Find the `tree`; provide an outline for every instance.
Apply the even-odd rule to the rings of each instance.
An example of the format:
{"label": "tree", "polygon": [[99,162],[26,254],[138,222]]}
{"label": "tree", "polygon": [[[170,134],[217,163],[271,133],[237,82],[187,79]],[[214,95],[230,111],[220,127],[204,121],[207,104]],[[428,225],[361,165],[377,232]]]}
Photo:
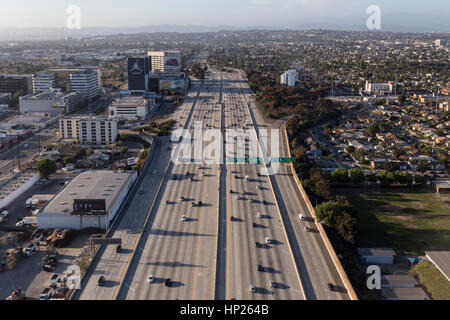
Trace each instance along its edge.
{"label": "tree", "polygon": [[338,233],[344,240],[353,245],[356,245],[357,239],[357,219],[353,217],[348,213],[344,212],[341,216],[337,216],[335,226],[336,230]]}
{"label": "tree", "polygon": [[326,225],[330,227],[334,227],[336,220],[337,216],[341,213],[341,209],[338,203],[334,201],[329,201],[321,204],[315,207],[315,211],[317,216],[320,221],[324,221]]}
{"label": "tree", "polygon": [[43,159],[39,161],[38,161],[36,165],[37,170],[40,172],[41,178],[47,178],[48,176],[56,171],[56,164],[53,160],[47,159]]}
{"label": "tree", "polygon": [[341,183],[346,183],[350,181],[348,174],[348,171],[345,169],[337,168],[332,172],[331,177],[334,182]]}
{"label": "tree", "polygon": [[429,171],[429,165],[427,161],[425,160],[420,160],[417,166],[417,171],[422,172],[422,173],[427,171],[428,169]]}
{"label": "tree", "polygon": [[375,137],[378,132],[380,131],[380,127],[378,123],[377,122],[373,122],[375,123],[372,123],[367,127],[366,132],[367,136],[374,137]]}
{"label": "tree", "polygon": [[427,180],[424,176],[419,175],[415,175],[417,176],[414,176],[414,182],[417,184],[425,184]]}
{"label": "tree", "polygon": [[350,178],[353,183],[360,183],[364,182],[365,178],[365,176],[363,170],[359,168],[352,168],[354,169],[350,169],[349,172]]}
{"label": "tree", "polygon": [[323,199],[326,200],[331,200],[332,198],[332,194],[330,182],[324,175],[320,169],[313,168],[310,172],[310,178],[313,184],[313,191],[316,196],[321,200]]}
{"label": "tree", "polygon": [[396,182],[397,182],[400,184],[401,184],[409,186],[412,184],[413,180],[413,178],[411,174],[407,172],[395,172],[394,174]]}
{"label": "tree", "polygon": [[399,164],[395,162],[386,162],[384,165],[384,169],[389,172],[393,172],[399,170],[400,168]]}
{"label": "tree", "polygon": [[377,177],[382,186],[387,187],[391,186],[395,181],[395,177],[393,173],[385,170],[382,170],[378,175]]}

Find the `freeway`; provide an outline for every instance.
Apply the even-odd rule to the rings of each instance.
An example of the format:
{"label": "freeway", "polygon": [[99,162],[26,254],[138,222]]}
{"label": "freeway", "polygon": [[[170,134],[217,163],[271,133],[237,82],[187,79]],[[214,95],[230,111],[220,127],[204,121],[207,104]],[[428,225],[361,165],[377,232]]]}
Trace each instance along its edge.
{"label": "freeway", "polygon": [[[285,233],[281,221],[276,201],[268,177],[264,172],[262,164],[227,164],[227,185],[228,190],[227,203],[228,214],[227,255],[227,280],[226,299],[267,299],[296,300],[305,299]],[[224,74],[226,86],[224,93],[225,126],[227,130],[246,128],[253,129],[251,125],[252,121],[246,110],[247,105],[238,80],[229,74]],[[257,137],[250,134],[247,140],[242,141],[226,138],[226,154],[227,158],[237,157],[242,159],[245,150],[246,155],[258,153]],[[254,286],[255,292],[251,292],[250,286]]]}
{"label": "freeway", "polygon": [[[151,214],[155,218],[146,225],[141,245],[127,272],[122,289],[117,299],[131,299],[146,300],[151,299],[172,300],[176,299],[193,300],[213,299],[216,264],[216,251],[217,247],[219,167],[217,163],[206,164],[201,162],[185,164],[171,161],[166,178],[160,190]],[[220,125],[220,108],[217,104],[220,96],[221,83],[217,77],[213,75],[212,79],[206,79],[197,97],[192,115],[188,115],[186,127],[189,129],[190,135],[185,132],[183,140],[173,149],[177,150],[176,159],[192,159],[183,147],[191,142],[191,136],[195,145],[199,138],[192,131],[197,124],[203,129],[214,128],[218,129]],[[197,153],[194,146],[194,160],[201,160],[203,153]],[[170,287],[164,285],[165,279],[171,279]],[[149,282],[150,275],[154,279]]]}
{"label": "freeway", "polygon": [[[116,299],[121,284],[126,271],[128,267],[138,241],[142,232],[143,228],[159,186],[163,180],[171,157],[171,152],[167,147],[170,141],[167,138],[159,140],[155,140],[156,143],[152,146],[150,164],[149,168],[146,172],[138,189],[142,189],[142,194],[138,193],[132,194],[128,206],[120,217],[122,217],[111,236],[113,238],[118,238],[122,239],[122,252],[117,253],[114,246],[108,246],[99,253],[99,258],[95,260],[90,272],[87,277],[87,281],[77,294],[76,298],[82,300],[107,300]],[[175,117],[190,111],[193,107],[192,101],[187,99],[186,103],[181,106],[176,112]],[[100,276],[104,276],[106,280],[105,285],[101,287],[97,286],[97,281]],[[192,98],[196,94],[191,92],[188,97]]]}
{"label": "freeway", "polygon": [[[271,177],[274,190],[277,197],[284,223],[292,248],[307,299],[320,299],[318,300],[330,299],[334,300],[341,299],[349,299],[345,287],[319,233],[315,228],[314,219],[312,214],[308,209],[306,202],[299,191],[288,164],[279,164],[279,171]],[[257,130],[260,127],[269,127],[256,106],[250,90],[245,82],[238,82],[242,84],[242,91],[245,92],[246,100],[249,104],[249,110],[254,120]],[[285,142],[284,129],[280,135],[280,156],[290,157]],[[327,286],[328,283],[332,283],[336,289],[335,291],[330,291]],[[242,73],[243,72],[238,72],[238,80],[246,79]],[[265,150],[271,150],[270,140],[269,138]],[[305,215],[305,220],[300,220],[299,214]],[[309,231],[305,231],[305,227],[309,227]]]}

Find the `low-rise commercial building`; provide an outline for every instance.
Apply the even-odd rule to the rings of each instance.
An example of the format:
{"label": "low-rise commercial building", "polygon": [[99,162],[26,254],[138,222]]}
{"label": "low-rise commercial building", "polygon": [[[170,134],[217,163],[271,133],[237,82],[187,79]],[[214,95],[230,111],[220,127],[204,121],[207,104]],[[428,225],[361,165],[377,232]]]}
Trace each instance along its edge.
{"label": "low-rise commercial building", "polygon": [[115,100],[108,108],[110,118],[119,119],[145,119],[147,115],[154,111],[155,107],[154,100],[146,99],[141,96],[130,96]]}
{"label": "low-rise commercial building", "polygon": [[89,228],[109,229],[111,223],[117,214],[120,207],[127,195],[137,177],[137,172],[98,170],[84,172],[76,177],[63,189],[50,200],[37,214],[37,227],[41,229],[50,229],[59,228],[79,230]]}
{"label": "low-rise commercial building", "polygon": [[19,108],[21,113],[29,113],[33,112],[46,113],[60,113],[63,111],[67,114],[71,113],[83,104],[85,100],[83,96],[76,92],[71,92],[66,94],[59,92],[41,92],[41,93],[24,96],[19,98]]}
{"label": "low-rise commercial building", "polygon": [[115,143],[117,136],[117,119],[110,119],[103,117],[94,117],[88,116],[80,117],[65,117],[60,119],[59,127],[60,131],[60,138],[65,139],[72,140],[80,144],[87,143],[97,145],[105,145]]}
{"label": "low-rise commercial building", "polygon": [[394,250],[390,248],[358,248],[358,255],[360,256],[362,263],[369,264],[394,264],[394,257],[396,254]]}

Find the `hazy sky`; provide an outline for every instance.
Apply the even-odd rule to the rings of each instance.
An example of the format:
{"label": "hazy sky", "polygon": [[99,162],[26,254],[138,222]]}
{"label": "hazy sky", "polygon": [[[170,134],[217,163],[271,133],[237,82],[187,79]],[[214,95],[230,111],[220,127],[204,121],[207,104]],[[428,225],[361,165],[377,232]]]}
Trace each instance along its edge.
{"label": "hazy sky", "polygon": [[429,14],[450,15],[450,0],[297,0],[144,0],[0,0],[0,26],[20,27],[65,27],[68,15],[66,11],[69,5],[78,5],[81,9],[81,26],[109,26],[113,27],[130,26],[140,26],[164,24],[188,24],[210,26],[222,25],[247,26],[291,26],[320,21],[333,23],[333,19],[347,17],[367,17],[366,8],[370,5],[378,5],[381,9],[382,14],[400,13],[404,12]]}

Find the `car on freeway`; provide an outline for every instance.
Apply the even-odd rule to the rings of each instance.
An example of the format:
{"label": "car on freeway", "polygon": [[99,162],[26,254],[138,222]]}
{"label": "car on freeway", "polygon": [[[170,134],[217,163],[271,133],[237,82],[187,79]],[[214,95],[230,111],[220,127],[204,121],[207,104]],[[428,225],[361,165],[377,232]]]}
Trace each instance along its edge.
{"label": "car on freeway", "polygon": [[269,244],[271,243],[271,239],[268,237],[266,237],[265,240],[266,243]]}
{"label": "car on freeway", "polygon": [[261,264],[258,264],[257,267],[257,271],[262,271],[263,269]]}
{"label": "car on freeway", "polygon": [[171,285],[171,279],[169,278],[168,277],[165,281],[165,285],[166,287],[170,287]]}
{"label": "car on freeway", "polygon": [[250,199],[250,203],[255,203],[257,201],[254,199]]}
{"label": "car on freeway", "polygon": [[332,291],[336,290],[335,289],[334,285],[332,283],[328,283],[327,285],[329,290]]}
{"label": "car on freeway", "polygon": [[141,196],[144,192],[144,190],[142,189],[141,190],[140,188],[139,193]]}
{"label": "car on freeway", "polygon": [[167,205],[171,204],[170,203],[169,199],[168,201],[167,199],[165,203],[167,204],[165,205]]}
{"label": "car on freeway", "polygon": [[121,253],[122,249],[122,247],[119,243],[116,247],[116,253]]}
{"label": "car on freeway", "polygon": [[235,198],[237,199],[235,200],[240,200],[242,198],[238,195],[237,194]]}
{"label": "car on freeway", "polygon": [[256,293],[256,287],[254,285],[250,285],[250,292],[252,293]]}
{"label": "car on freeway", "polygon": [[157,173],[157,171],[155,170],[153,170],[153,175],[156,175]]}
{"label": "car on freeway", "polygon": [[270,287],[275,288],[277,287],[277,283],[273,281],[269,281]]}
{"label": "car on freeway", "polygon": [[186,216],[184,215],[183,214],[181,220],[184,221],[186,221]]}
{"label": "car on freeway", "polygon": [[259,190],[263,189],[262,188],[262,186],[258,185],[257,188]]}
{"label": "car on freeway", "polygon": [[206,173],[204,172],[203,171],[201,175],[203,176],[206,176]]}
{"label": "car on freeway", "polygon": [[148,279],[148,283],[153,283],[154,282],[154,278],[153,275],[149,275]]}
{"label": "car on freeway", "polygon": [[310,228],[305,226],[304,230],[307,232],[310,232],[312,230]]}
{"label": "car on freeway", "polygon": [[104,276],[100,276],[98,279],[97,284],[99,286],[103,286],[105,282],[105,278]]}
{"label": "car on freeway", "polygon": [[180,201],[184,201],[185,200],[184,196],[180,196]]}
{"label": "car on freeway", "polygon": [[51,288],[45,288],[41,293],[39,299],[40,300],[49,300],[51,298],[52,294]]}
{"label": "car on freeway", "polygon": [[268,202],[265,200],[263,200],[263,204],[266,205],[268,205]]}
{"label": "car on freeway", "polygon": [[59,274],[53,274],[50,279],[50,285],[53,286],[51,285],[56,285],[57,281],[58,283],[59,278]]}
{"label": "car on freeway", "polygon": [[257,226],[258,225],[254,222],[253,221],[252,225],[255,229]]}
{"label": "car on freeway", "polygon": [[305,220],[305,216],[303,214],[299,214],[300,221],[301,220]]}
{"label": "car on freeway", "polygon": [[263,218],[263,214],[261,213],[257,213],[258,218]]}

